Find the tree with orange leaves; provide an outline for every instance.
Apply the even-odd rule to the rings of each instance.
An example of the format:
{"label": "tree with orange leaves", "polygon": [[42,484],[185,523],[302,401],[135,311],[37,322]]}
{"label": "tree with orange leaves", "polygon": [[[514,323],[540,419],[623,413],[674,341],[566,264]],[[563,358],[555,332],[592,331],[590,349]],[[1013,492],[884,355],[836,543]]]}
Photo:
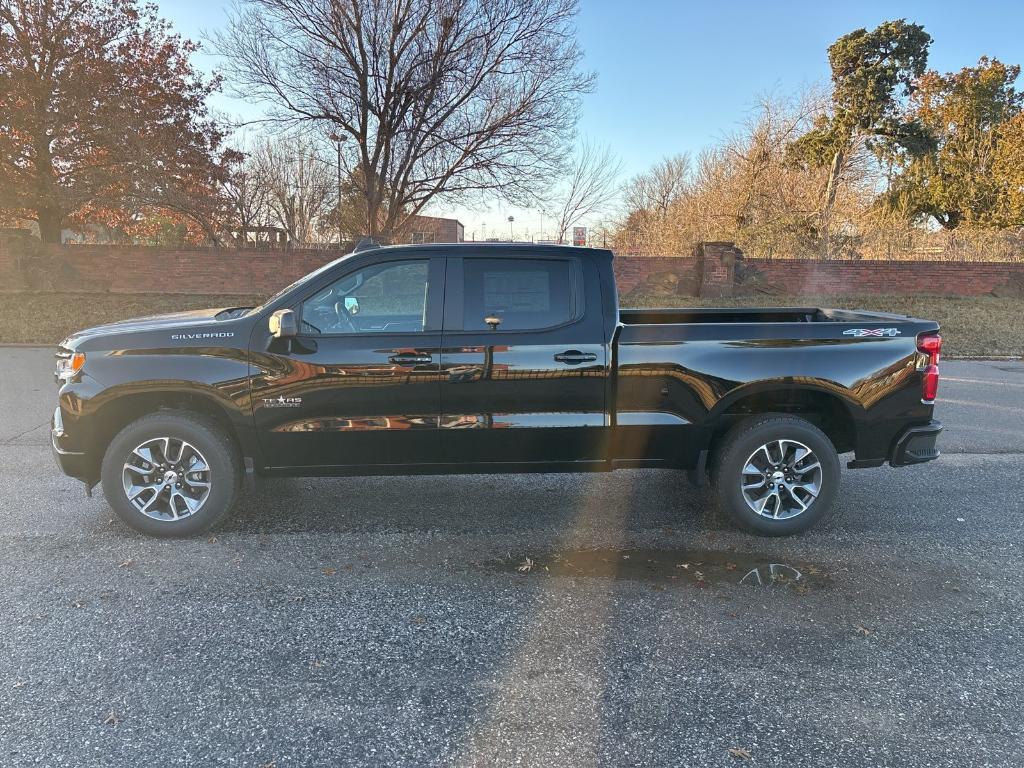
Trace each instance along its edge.
{"label": "tree with orange leaves", "polygon": [[62,226],[107,212],[159,208],[190,218],[214,239],[221,206],[214,192],[234,155],[221,147],[225,135],[208,114],[206,99],[219,85],[218,79],[204,80],[188,61],[197,46],[172,32],[168,23],[158,17],[155,6],[131,0],[0,0],[0,208],[37,221],[43,241],[59,243]]}

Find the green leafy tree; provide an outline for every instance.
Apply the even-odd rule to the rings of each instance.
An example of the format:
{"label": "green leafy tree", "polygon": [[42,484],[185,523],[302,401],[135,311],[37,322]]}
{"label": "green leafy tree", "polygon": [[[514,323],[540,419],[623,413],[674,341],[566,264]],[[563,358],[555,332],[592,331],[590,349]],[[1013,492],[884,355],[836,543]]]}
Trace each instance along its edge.
{"label": "green leafy tree", "polygon": [[992,170],[992,174],[998,190],[998,203],[995,224],[1002,227],[1024,227],[1024,113],[1020,112],[1001,124],[997,131],[997,138]]}
{"label": "green leafy tree", "polygon": [[826,256],[829,250],[830,221],[843,171],[859,140],[877,154],[900,152],[919,155],[931,147],[930,135],[918,120],[905,117],[905,102],[914,92],[916,80],[924,73],[931,39],[922,26],[901,20],[885,22],[872,31],[859,29],[844,35],[829,47],[828,53],[832,74],[831,110],[817,120],[813,128],[789,146],[790,160],[808,167],[828,167],[829,171],[821,205],[820,224]]}
{"label": "green leafy tree", "polygon": [[908,158],[888,197],[888,204],[914,218],[929,217],[948,230],[955,229],[962,224],[987,226],[998,225],[1001,217],[1002,190],[993,172],[1005,123],[1020,113],[1024,104],[1024,94],[1018,93],[1014,86],[1021,68],[983,57],[976,66],[943,75],[933,71],[921,76],[912,99],[912,117],[926,127],[938,141],[934,152]]}

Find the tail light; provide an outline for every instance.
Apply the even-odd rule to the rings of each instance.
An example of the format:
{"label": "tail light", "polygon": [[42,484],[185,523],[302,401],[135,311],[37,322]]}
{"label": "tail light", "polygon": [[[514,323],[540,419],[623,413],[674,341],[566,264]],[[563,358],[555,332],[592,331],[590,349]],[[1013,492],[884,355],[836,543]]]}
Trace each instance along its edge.
{"label": "tail light", "polygon": [[929,404],[933,403],[937,395],[939,379],[939,370],[938,366],[942,344],[942,338],[938,333],[921,334],[917,340],[917,347],[919,352],[927,357],[927,361],[923,369],[922,394],[922,402]]}

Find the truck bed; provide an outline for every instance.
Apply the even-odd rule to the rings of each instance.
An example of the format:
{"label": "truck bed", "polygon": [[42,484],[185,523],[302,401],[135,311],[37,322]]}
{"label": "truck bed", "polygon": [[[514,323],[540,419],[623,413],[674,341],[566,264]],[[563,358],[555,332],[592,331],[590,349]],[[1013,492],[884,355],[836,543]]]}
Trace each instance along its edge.
{"label": "truck bed", "polygon": [[808,307],[790,307],[764,308],[753,307],[749,308],[674,308],[620,309],[620,321],[626,325],[756,323],[858,322],[874,320],[898,320],[905,321],[911,318],[893,314],[855,310],[827,309]]}

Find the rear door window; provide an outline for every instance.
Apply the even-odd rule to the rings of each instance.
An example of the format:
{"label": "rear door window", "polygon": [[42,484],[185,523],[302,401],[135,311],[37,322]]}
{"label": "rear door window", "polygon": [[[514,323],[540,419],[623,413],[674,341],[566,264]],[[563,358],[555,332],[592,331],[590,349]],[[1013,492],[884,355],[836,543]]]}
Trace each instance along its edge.
{"label": "rear door window", "polygon": [[562,325],[575,319],[575,295],[572,262],[564,259],[509,259],[467,258],[463,261],[464,289],[463,330],[490,330],[484,318],[493,317],[501,318],[499,330],[538,330]]}

